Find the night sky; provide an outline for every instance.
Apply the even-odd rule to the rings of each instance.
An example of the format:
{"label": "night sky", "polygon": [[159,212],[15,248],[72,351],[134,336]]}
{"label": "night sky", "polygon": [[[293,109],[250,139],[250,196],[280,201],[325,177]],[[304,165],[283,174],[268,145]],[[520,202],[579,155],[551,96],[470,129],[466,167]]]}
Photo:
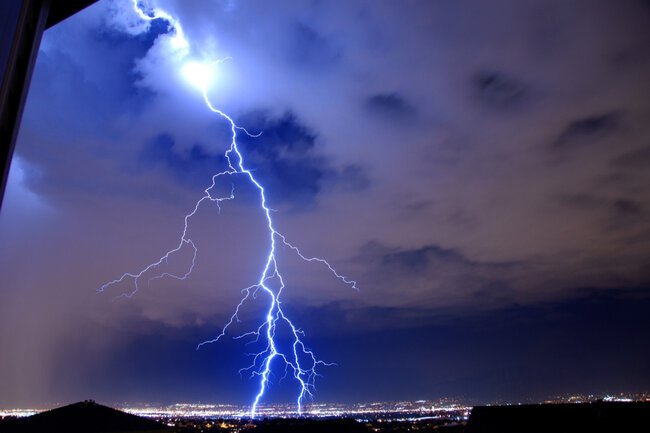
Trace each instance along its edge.
{"label": "night sky", "polygon": [[[300,262],[287,248],[279,253],[285,276],[284,308],[306,333],[305,341],[324,360],[339,365],[320,369],[315,401],[346,402],[457,397],[478,401],[540,399],[553,394],[650,391],[650,2],[639,0],[520,0],[340,1],[157,0],[158,4],[181,22],[190,46],[185,58],[172,48],[173,35],[164,21],[140,22],[129,0],[103,0],[45,32],[36,64],[0,218],[0,407],[48,405],[92,398],[102,402],[250,402],[258,382],[236,373],[249,363],[245,341],[228,339],[195,351],[195,345],[218,334],[239,301],[241,289],[257,282],[268,239],[254,189],[242,179],[235,181],[236,201],[202,206],[188,228],[199,249],[195,272],[185,281],[158,279],[129,299],[114,298],[133,289],[127,282],[97,294],[95,289],[127,272],[137,272],[177,245],[184,219],[218,170],[224,170],[229,138],[228,124],[206,108],[200,94],[179,73],[184,62],[233,58],[218,65],[208,95],[213,103],[250,131],[264,131],[259,138],[241,137],[241,152],[266,188],[276,227],[307,255],[325,257],[343,274],[358,281],[357,293],[316,264]],[[297,385],[278,372],[265,402],[293,400]],[[260,320],[264,303],[249,304],[237,333]],[[188,265],[192,254],[178,254],[168,268],[179,272]]]}

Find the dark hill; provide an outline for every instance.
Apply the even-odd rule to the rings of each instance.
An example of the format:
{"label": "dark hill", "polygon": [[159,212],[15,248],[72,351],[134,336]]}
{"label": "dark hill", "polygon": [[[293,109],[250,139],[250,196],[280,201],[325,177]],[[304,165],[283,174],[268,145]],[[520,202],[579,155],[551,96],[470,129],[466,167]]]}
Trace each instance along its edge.
{"label": "dark hill", "polygon": [[467,433],[545,433],[549,432],[560,433],[566,432],[579,433],[601,433],[650,432],[650,402],[600,402],[573,404],[552,404],[497,406],[481,406],[473,408],[466,429]]}
{"label": "dark hill", "polygon": [[159,432],[168,431],[167,427],[155,421],[133,415],[105,406],[96,404],[93,400],[69,405],[44,412],[29,417],[7,420],[0,422],[0,433],[109,433],[134,432]]}

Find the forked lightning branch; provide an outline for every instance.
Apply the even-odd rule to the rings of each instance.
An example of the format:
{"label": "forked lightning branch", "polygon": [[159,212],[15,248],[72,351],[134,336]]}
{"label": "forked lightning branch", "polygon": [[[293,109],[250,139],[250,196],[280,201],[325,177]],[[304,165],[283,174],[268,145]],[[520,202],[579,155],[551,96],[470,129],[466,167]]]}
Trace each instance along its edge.
{"label": "forked lightning branch", "polygon": [[[213,71],[222,60],[204,63],[188,61],[182,66],[182,73],[189,82],[200,90],[206,106],[230,127],[231,141],[225,155],[228,168],[213,175],[211,184],[205,189],[192,210],[186,215],[178,245],[166,252],[157,260],[137,272],[127,272],[120,277],[101,286],[97,292],[103,292],[112,286],[131,281],[132,289],[118,296],[130,298],[136,294],[145,277],[147,285],[156,279],[169,278],[184,280],[191,274],[196,264],[196,258],[199,252],[195,242],[188,236],[188,225],[203,203],[208,202],[216,203],[220,210],[221,203],[236,199],[234,185],[229,195],[217,195],[216,190],[217,181],[223,177],[244,176],[259,193],[259,205],[265,216],[268,245],[268,253],[259,273],[252,285],[242,290],[243,296],[229,320],[216,337],[198,344],[197,350],[204,345],[217,342],[226,336],[231,326],[240,321],[240,311],[259,294],[263,294],[267,300],[265,312],[258,325],[252,327],[250,331],[233,337],[238,339],[247,338],[263,343],[260,351],[254,354],[251,365],[242,369],[240,373],[246,372],[259,380],[259,386],[251,406],[250,417],[255,417],[257,409],[268,387],[272,369],[280,363],[299,385],[299,391],[296,399],[297,409],[300,414],[304,400],[313,397],[318,366],[334,365],[318,359],[312,350],[305,344],[303,331],[294,324],[282,309],[281,297],[285,284],[276,256],[278,245],[286,246],[305,262],[316,262],[326,267],[335,277],[356,290],[356,282],[340,274],[324,259],[305,255],[282,234],[276,230],[263,185],[246,164],[244,156],[238,148],[237,137],[239,133],[257,137],[236,124],[232,118],[212,104],[207,93],[214,76]],[[133,0],[134,11],[142,20],[149,21],[156,19],[166,20],[172,33],[172,48],[185,49],[189,46],[179,21],[163,10],[148,6],[137,0]],[[171,273],[161,269],[183,249],[190,249],[192,253],[191,265],[182,273]],[[277,331],[280,326],[289,330],[289,344],[279,345]]]}

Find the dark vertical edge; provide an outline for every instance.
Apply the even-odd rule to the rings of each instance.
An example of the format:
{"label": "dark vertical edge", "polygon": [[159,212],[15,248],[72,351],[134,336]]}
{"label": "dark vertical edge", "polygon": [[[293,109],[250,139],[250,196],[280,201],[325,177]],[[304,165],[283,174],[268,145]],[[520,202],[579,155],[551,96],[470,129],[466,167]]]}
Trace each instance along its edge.
{"label": "dark vertical edge", "polygon": [[46,29],[47,29],[57,24],[98,1],[99,0],[60,0],[56,1],[53,1],[47,18]]}
{"label": "dark vertical edge", "polygon": [[21,119],[42,35],[45,28],[50,7],[50,0],[23,0],[22,5],[11,48],[0,91],[0,161],[2,172],[0,182],[0,210],[1,208],[12,159]]}

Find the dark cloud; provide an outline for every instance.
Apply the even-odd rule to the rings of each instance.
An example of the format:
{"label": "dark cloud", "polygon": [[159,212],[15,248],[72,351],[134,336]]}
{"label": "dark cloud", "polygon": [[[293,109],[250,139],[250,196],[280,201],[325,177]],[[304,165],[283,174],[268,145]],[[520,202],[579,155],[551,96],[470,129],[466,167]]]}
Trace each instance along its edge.
{"label": "dark cloud", "polygon": [[643,212],[643,207],[642,203],[634,200],[624,199],[617,199],[613,201],[613,208],[617,214],[624,216],[633,215],[638,215]]}
{"label": "dark cloud", "polygon": [[308,24],[301,22],[297,22],[291,27],[290,40],[288,51],[289,60],[293,63],[302,67],[308,68],[313,71],[318,71],[332,66],[338,62],[342,55],[341,50],[332,40],[319,33],[315,28]]}
{"label": "dark cloud", "polygon": [[[473,260],[455,249],[445,248],[435,245],[428,245],[413,249],[390,247],[375,240],[362,246],[357,260],[371,266],[371,273],[363,279],[373,284],[374,290],[381,290],[386,299],[404,306],[426,309],[433,308],[442,310],[445,303],[457,296],[461,296],[465,299],[464,308],[490,309],[496,306],[514,303],[512,279],[527,269],[529,264],[522,262],[494,262]],[[423,318],[415,316],[413,320],[417,322]],[[409,321],[409,317],[403,317],[404,324]],[[393,288],[400,286],[399,291]]]}
{"label": "dark cloud", "polygon": [[427,245],[420,248],[403,250],[390,248],[384,246],[377,242],[372,242],[365,245],[361,250],[364,254],[379,255],[381,265],[396,268],[403,268],[409,271],[426,270],[430,270],[438,266],[455,265],[459,265],[467,267],[467,269],[483,267],[489,267],[502,269],[522,264],[515,262],[486,262],[471,260],[460,252],[454,249],[445,248],[435,245]]}
{"label": "dark cloud", "polygon": [[615,132],[620,131],[622,127],[621,118],[621,113],[615,111],[595,115],[583,118],[570,122],[564,129],[553,144],[553,147],[557,149],[566,149],[578,146],[583,146],[608,136]]}
{"label": "dark cloud", "polygon": [[650,146],[644,147],[627,152],[611,160],[611,164],[616,167],[627,168],[638,170],[647,170],[650,166]]}
{"label": "dark cloud", "polygon": [[638,227],[647,221],[650,216],[647,212],[645,204],[637,200],[622,198],[618,198],[612,202],[608,229],[613,230],[629,230],[634,227]]}
{"label": "dark cloud", "polygon": [[129,35],[117,29],[106,27],[101,27],[94,30],[90,37],[96,41],[97,45],[108,52],[120,52],[119,56],[111,56],[113,61],[112,68],[116,77],[121,79],[121,89],[112,84],[111,89],[117,93],[121,99],[129,103],[124,105],[127,109],[141,108],[144,101],[137,101],[138,98],[145,98],[149,100],[154,97],[154,93],[147,89],[136,84],[143,78],[142,72],[134,68],[136,60],[144,57],[159,36],[169,34],[171,30],[167,21],[162,19],[152,20],[146,31],[135,35]]}
{"label": "dark cloud", "polygon": [[209,185],[213,174],[226,169],[228,165],[223,154],[215,155],[208,154],[203,146],[196,144],[185,150],[176,148],[174,138],[168,134],[160,134],[149,141],[143,148],[138,157],[140,167],[149,169],[161,166],[173,174],[176,179],[195,189]]}
{"label": "dark cloud", "polygon": [[370,187],[371,181],[365,168],[358,164],[351,164],[343,167],[340,171],[331,173],[330,176],[336,186],[348,192],[360,192]]}
{"label": "dark cloud", "polygon": [[572,195],[562,195],[558,197],[559,202],[565,205],[588,212],[600,209],[606,209],[613,210],[616,214],[625,215],[638,214],[643,211],[643,206],[639,201],[623,198],[610,199],[610,198],[587,194],[574,194]]}
{"label": "dark cloud", "polygon": [[480,100],[488,106],[496,108],[511,108],[520,107],[528,99],[530,92],[529,85],[505,73],[496,71],[484,71],[476,74],[473,79],[473,85],[476,90]]}
{"label": "dark cloud", "polygon": [[383,255],[381,261],[383,265],[387,266],[404,268],[410,271],[426,270],[434,263],[439,265],[446,262],[453,262],[460,263],[471,266],[475,264],[454,250],[440,248],[439,246],[427,246],[417,249],[404,251],[394,252]]}
{"label": "dark cloud", "polygon": [[291,203],[295,205],[304,205],[312,201],[322,188],[322,182],[328,171],[328,164],[324,157],[319,155],[316,150],[317,134],[301,123],[293,113],[288,112],[278,118],[270,118],[262,113],[251,114],[245,117],[243,122],[249,130],[262,131],[262,135],[258,137],[250,137],[240,133],[241,148],[245,155],[249,165],[255,171],[265,186],[270,203]]}
{"label": "dark cloud", "polygon": [[641,223],[647,217],[644,204],[640,201],[628,198],[611,198],[583,193],[578,194],[565,194],[557,197],[558,202],[563,205],[583,212],[585,215],[598,216],[601,221],[602,230],[623,229],[628,229],[634,224]]}
{"label": "dark cloud", "polygon": [[[147,31],[134,35],[127,34],[114,28],[102,27],[92,29],[91,37],[101,44],[106,45],[116,50],[127,50],[131,61],[145,56],[147,52],[153,45],[156,39],[161,35],[169,33],[171,30],[168,21],[161,19],[151,21]],[[132,64],[130,70],[125,72],[132,72]]]}
{"label": "dark cloud", "polygon": [[397,93],[380,93],[368,97],[365,101],[365,108],[372,114],[387,118],[402,120],[406,119],[415,114],[414,108],[407,102],[405,98]]}
{"label": "dark cloud", "polygon": [[272,118],[262,112],[254,112],[242,117],[242,122],[250,130],[263,132],[259,137],[252,137],[241,134],[239,142],[249,164],[264,183],[270,203],[286,203],[299,207],[310,204],[325,187],[332,187],[351,192],[355,192],[368,188],[370,181],[363,167],[357,164],[350,164],[339,169],[320,153],[317,145],[318,135],[299,121],[295,114],[288,112],[277,118]]}

